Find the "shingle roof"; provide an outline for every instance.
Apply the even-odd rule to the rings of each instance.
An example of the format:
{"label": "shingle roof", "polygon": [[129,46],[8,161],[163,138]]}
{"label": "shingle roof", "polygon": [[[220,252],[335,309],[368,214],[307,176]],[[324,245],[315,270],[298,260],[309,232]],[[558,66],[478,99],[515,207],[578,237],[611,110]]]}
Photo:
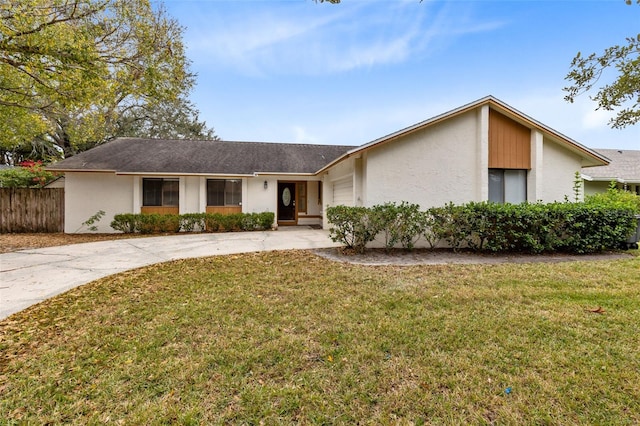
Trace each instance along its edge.
{"label": "shingle roof", "polygon": [[581,173],[594,180],[615,180],[620,179],[625,182],[634,183],[640,183],[640,150],[595,149],[602,155],[603,155],[611,160],[609,166],[602,166],[583,168]]}
{"label": "shingle roof", "polygon": [[215,174],[236,175],[248,175],[258,173],[291,173],[308,174],[313,173],[354,147],[350,146],[251,142],[175,140],[124,138],[119,138],[49,166],[50,171],[112,171],[118,173]]}

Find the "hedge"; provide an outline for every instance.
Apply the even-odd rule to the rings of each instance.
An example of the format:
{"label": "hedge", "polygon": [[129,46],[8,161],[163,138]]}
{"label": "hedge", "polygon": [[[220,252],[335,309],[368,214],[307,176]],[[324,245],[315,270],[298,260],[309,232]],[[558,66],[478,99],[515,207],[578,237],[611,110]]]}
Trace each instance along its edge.
{"label": "hedge", "polygon": [[128,213],[115,215],[111,225],[114,230],[126,233],[141,233],[145,234],[158,233],[197,232],[222,232],[268,230],[272,227],[275,216],[273,212],[264,212],[260,213],[241,213],[225,215],[217,213],[191,213],[179,215],[175,214],[134,214]]}
{"label": "hedge", "polygon": [[379,236],[387,250],[400,244],[405,249],[411,249],[420,237],[432,248],[443,243],[455,250],[463,248],[479,251],[499,252],[512,251],[531,253],[555,252],[590,253],[619,248],[636,229],[638,208],[636,198],[628,198],[629,203],[621,203],[618,196],[612,198],[599,197],[580,203],[563,202],[545,204],[541,203],[501,204],[486,202],[473,202],[461,205],[450,204],[421,211],[417,205],[404,202],[400,204],[388,203],[367,208],[339,206],[327,208],[327,218],[331,224],[330,237],[335,242],[340,242],[348,248],[360,253],[364,252],[367,245]]}

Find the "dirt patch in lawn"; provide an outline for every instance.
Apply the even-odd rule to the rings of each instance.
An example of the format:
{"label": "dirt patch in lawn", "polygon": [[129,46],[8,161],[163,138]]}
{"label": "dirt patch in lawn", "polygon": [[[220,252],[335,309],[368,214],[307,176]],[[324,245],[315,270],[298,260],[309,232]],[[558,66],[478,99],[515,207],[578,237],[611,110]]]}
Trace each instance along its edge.
{"label": "dirt patch in lawn", "polygon": [[22,250],[74,244],[99,241],[140,237],[142,235],[136,234],[75,234],[53,233],[10,233],[6,234],[0,234],[0,253],[12,252]]}
{"label": "dirt patch in lawn", "polygon": [[563,253],[541,254],[537,255],[521,253],[481,253],[465,250],[454,251],[449,249],[415,249],[411,251],[400,249],[395,249],[388,252],[383,249],[367,249],[364,254],[356,254],[340,248],[331,248],[314,250],[317,255],[331,260],[355,264],[370,265],[405,265],[428,264],[486,264],[519,263],[556,262],[606,260],[626,259],[633,255],[627,252],[608,252],[584,255]]}

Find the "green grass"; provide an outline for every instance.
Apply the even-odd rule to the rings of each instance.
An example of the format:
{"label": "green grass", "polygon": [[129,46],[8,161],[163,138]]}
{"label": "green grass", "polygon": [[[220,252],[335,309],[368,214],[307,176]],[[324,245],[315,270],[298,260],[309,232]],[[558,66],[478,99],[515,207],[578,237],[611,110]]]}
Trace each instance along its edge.
{"label": "green grass", "polygon": [[[614,261],[491,265],[371,267],[334,263],[304,251],[229,256],[172,262],[112,276],[71,291],[0,322],[0,424],[389,424],[640,424],[640,257]],[[601,306],[605,313],[590,312]]]}

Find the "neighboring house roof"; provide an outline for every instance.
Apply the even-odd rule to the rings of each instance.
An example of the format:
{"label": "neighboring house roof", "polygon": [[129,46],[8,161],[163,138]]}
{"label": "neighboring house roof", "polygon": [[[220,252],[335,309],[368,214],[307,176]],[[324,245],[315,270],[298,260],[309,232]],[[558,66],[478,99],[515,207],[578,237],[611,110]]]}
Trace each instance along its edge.
{"label": "neighboring house roof", "polygon": [[610,159],[609,165],[605,166],[592,167],[582,170],[583,178],[589,181],[617,181],[623,183],[640,183],[640,150],[595,149],[600,153]]}
{"label": "neighboring house roof", "polygon": [[570,150],[579,154],[586,160],[585,167],[598,166],[608,164],[608,159],[604,156],[555,130],[545,125],[492,96],[487,96],[475,101],[400,130],[353,149],[331,163],[326,165],[320,172],[347,158],[361,153],[374,147],[391,142],[399,138],[434,125],[482,106],[487,105],[492,109],[501,113],[522,124],[527,127],[539,130],[546,136],[564,146]]}
{"label": "neighboring house roof", "polygon": [[249,175],[262,174],[313,174],[321,168],[354,147],[350,146],[252,142],[208,141],[119,138],[49,166],[47,170],[64,172],[77,171],[109,171],[121,174],[178,174],[182,175],[189,174]]}

